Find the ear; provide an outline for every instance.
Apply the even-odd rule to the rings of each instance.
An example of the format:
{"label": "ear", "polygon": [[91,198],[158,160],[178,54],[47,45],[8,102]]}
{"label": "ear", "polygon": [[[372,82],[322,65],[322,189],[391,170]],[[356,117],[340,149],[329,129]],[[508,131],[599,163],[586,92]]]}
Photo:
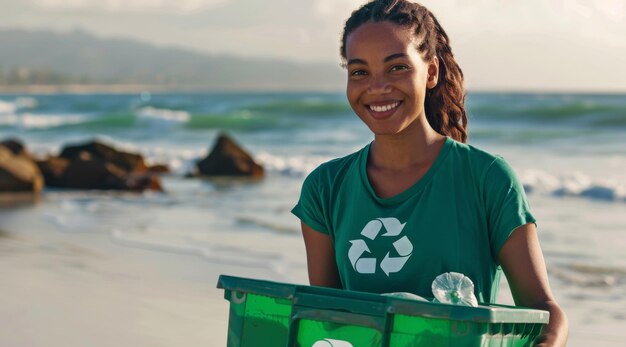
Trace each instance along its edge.
{"label": "ear", "polygon": [[437,57],[435,56],[428,64],[427,75],[428,73],[427,82],[427,88],[430,89],[434,88],[437,84],[438,80],[439,68],[439,61]]}

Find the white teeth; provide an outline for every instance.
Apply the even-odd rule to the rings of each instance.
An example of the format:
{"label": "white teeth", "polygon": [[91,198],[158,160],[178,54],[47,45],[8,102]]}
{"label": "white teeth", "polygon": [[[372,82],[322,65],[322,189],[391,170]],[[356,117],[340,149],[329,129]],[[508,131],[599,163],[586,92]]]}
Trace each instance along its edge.
{"label": "white teeth", "polygon": [[384,112],[392,109],[398,106],[399,104],[399,102],[395,102],[395,103],[387,105],[379,106],[369,105],[370,109],[376,112]]}

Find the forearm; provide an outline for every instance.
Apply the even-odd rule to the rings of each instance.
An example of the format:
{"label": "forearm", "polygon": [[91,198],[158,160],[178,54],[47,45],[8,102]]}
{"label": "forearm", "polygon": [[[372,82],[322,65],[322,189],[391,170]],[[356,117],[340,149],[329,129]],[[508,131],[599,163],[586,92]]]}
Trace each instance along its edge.
{"label": "forearm", "polygon": [[564,312],[555,301],[547,301],[532,306],[535,308],[548,311],[550,314],[549,324],[544,328],[541,335],[536,342],[536,347],[546,347],[551,346],[559,347],[566,346],[568,335],[568,321]]}

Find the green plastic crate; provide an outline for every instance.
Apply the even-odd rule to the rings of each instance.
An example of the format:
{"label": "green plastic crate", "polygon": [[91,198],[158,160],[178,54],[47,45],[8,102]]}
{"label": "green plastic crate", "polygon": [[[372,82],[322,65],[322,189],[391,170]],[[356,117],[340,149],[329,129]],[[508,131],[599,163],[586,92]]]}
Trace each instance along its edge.
{"label": "green plastic crate", "polygon": [[459,306],[437,303],[416,301],[368,293],[250,279],[221,275],[217,287],[225,289],[225,297],[230,303],[230,308],[227,347],[359,347],[470,346],[531,346],[549,320],[549,313],[545,311],[499,305],[487,305],[476,307]]}

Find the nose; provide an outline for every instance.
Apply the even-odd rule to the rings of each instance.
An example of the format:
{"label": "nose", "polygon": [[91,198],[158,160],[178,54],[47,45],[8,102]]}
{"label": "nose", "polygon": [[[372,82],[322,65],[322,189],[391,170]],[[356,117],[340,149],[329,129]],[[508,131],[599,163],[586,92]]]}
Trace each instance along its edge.
{"label": "nose", "polygon": [[392,88],[391,84],[390,84],[388,79],[382,74],[378,74],[376,75],[372,75],[372,78],[370,78],[370,82],[368,86],[368,93],[373,94],[385,94],[391,92]]}

